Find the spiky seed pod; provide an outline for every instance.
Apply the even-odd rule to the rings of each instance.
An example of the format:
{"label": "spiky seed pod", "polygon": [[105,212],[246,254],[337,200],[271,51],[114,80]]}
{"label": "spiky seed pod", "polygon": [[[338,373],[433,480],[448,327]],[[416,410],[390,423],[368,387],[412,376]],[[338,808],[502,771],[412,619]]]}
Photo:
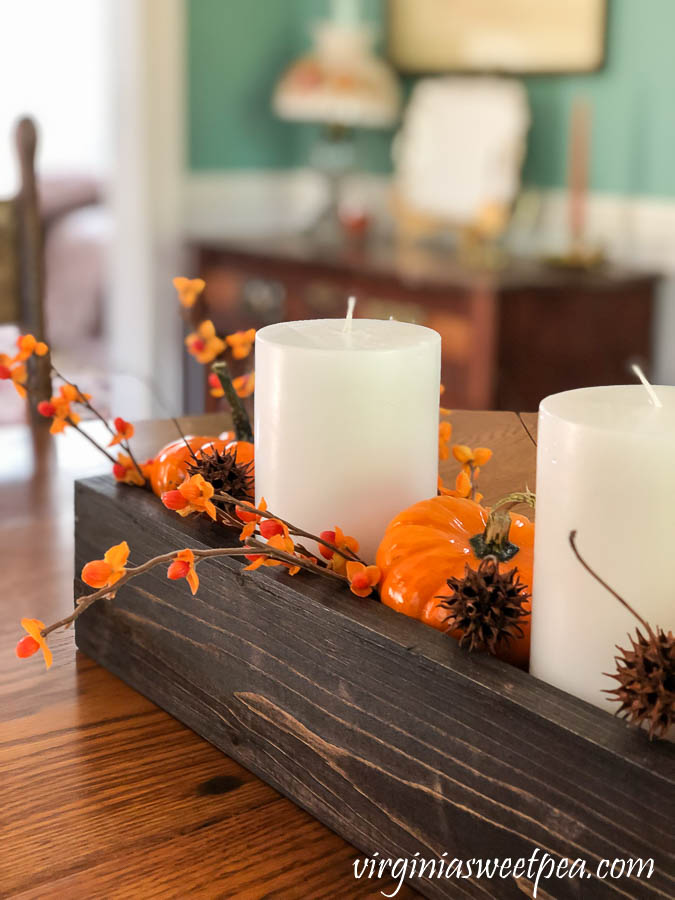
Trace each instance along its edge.
{"label": "spiky seed pod", "polygon": [[471,651],[487,649],[490,653],[495,654],[498,646],[523,633],[520,623],[529,613],[522,605],[530,596],[523,582],[519,580],[517,567],[500,574],[498,560],[493,556],[487,556],[481,562],[477,570],[472,569],[467,564],[463,578],[452,577],[446,581],[452,592],[450,596],[442,598],[441,606],[448,610],[449,614],[445,622],[447,630],[460,629],[462,633],[459,640],[460,646]]}
{"label": "spiky seed pod", "polygon": [[617,695],[610,698],[621,703],[616,715],[622,715],[632,724],[639,726],[644,723],[648,725],[649,738],[665,737],[675,719],[675,639],[672,632],[665,633],[660,627],[653,628],[628,602],[597,573],[580,554],[576,545],[576,530],[572,530],[569,535],[570,545],[579,562],[593,578],[639,621],[646,633],[646,637],[636,628],[637,641],[628,634],[632,646],[630,650],[615,646],[620,655],[615,657],[617,673],[603,673],[619,682],[618,688],[606,689],[605,693]]}
{"label": "spiky seed pod", "polygon": [[217,493],[222,491],[230,494],[238,499],[250,501],[254,495],[253,463],[241,464],[237,463],[234,452],[225,451],[221,452],[213,448],[207,451],[200,451],[197,458],[192,460],[187,467],[188,475],[201,474],[205,480],[211,483]]}
{"label": "spiky seed pod", "polygon": [[672,632],[665,633],[661,628],[649,629],[646,636],[636,628],[637,640],[630,635],[631,649],[625,649],[617,646],[620,655],[616,656],[617,672],[609,675],[618,682],[618,687],[606,691],[613,701],[622,703],[617,713],[635,725],[648,724],[650,739],[665,736],[675,720],[675,638]]}

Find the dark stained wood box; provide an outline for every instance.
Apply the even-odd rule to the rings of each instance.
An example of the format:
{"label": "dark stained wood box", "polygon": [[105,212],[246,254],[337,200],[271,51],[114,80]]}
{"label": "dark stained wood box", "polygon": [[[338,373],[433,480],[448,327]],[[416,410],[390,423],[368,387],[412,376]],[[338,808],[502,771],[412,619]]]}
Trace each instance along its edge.
{"label": "dark stained wood box", "polygon": [[[385,857],[461,858],[530,858],[536,847],[559,858],[584,858],[591,871],[600,859],[654,858],[652,879],[586,880],[575,878],[540,882],[538,897],[673,897],[673,746],[651,743],[616,718],[491,658],[465,654],[452,639],[374,602],[361,600],[323,580],[300,574],[293,578],[274,568],[244,575],[238,558],[200,562],[201,588],[193,598],[184,581],[170,582],[162,566],[123,587],[116,600],[97,603],[76,622],[77,647],[363,850]],[[76,490],[76,571],[108,547],[126,538],[136,563],[173,548],[223,545],[223,530],[205,522],[183,520],[165,510],[155,497],[100,477],[78,483]],[[427,878],[410,882],[429,897],[521,898],[532,890],[528,878],[491,880]],[[76,596],[87,589],[77,582]]]}

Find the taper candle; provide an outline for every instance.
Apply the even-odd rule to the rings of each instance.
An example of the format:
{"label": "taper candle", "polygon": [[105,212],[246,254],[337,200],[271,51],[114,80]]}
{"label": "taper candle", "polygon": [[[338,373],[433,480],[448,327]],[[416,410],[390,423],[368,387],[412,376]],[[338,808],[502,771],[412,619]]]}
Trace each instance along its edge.
{"label": "taper candle", "polygon": [[440,334],[426,327],[393,320],[342,319],[328,319],[274,324],[260,329],[256,335],[255,464],[256,502],[264,496],[270,510],[316,534],[337,526],[360,542],[362,558],[372,562],[388,521],[401,510],[436,493],[438,468],[438,417],[440,374]]}
{"label": "taper candle", "polygon": [[615,645],[630,647],[627,634],[634,633],[637,622],[626,609],[586,572],[573,553],[569,540],[570,531],[577,530],[576,546],[588,564],[651,624],[667,630],[675,625],[675,596],[672,583],[673,549],[675,542],[675,387],[660,386],[653,389],[662,407],[655,405],[642,385],[585,388],[548,397],[540,404],[537,461],[537,493],[530,670],[533,675],[608,710],[613,709],[603,691],[617,685],[603,673],[615,672]]}

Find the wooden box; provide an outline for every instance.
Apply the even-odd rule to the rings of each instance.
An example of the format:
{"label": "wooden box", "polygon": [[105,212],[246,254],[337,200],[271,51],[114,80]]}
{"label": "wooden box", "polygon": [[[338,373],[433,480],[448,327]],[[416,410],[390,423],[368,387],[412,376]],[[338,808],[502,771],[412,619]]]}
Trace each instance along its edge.
{"label": "wooden box", "polygon": [[[275,568],[244,575],[240,560],[223,558],[200,562],[201,588],[194,598],[183,581],[170,582],[162,566],[124,586],[115,601],[100,601],[76,622],[78,647],[371,856],[453,860],[530,858],[536,848],[556,859],[586,860],[587,877],[540,880],[538,897],[672,897],[673,761],[672,746],[648,741],[615,718],[490,657],[467,655],[452,639],[374,602],[361,600],[323,580],[301,574],[293,578]],[[140,562],[169,549],[222,545],[227,533],[206,522],[181,520],[149,494],[120,486],[105,477],[79,482],[76,491],[76,569],[125,538],[132,548],[131,562]],[[539,861],[531,872],[505,878],[413,878],[410,883],[429,897],[530,897]],[[654,858],[652,878],[597,879],[593,874],[600,860]]]}

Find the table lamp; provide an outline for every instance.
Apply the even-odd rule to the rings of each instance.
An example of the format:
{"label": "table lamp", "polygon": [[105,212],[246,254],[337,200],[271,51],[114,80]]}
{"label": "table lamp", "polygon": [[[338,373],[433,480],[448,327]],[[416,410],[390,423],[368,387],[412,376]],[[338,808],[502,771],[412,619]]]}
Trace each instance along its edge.
{"label": "table lamp", "polygon": [[281,77],[274,94],[273,105],[278,116],[291,121],[319,123],[321,127],[321,137],[312,150],[311,160],[313,165],[326,179],[328,186],[328,201],[318,220],[312,223],[313,233],[320,226],[335,231],[342,179],[354,164],[354,128],[387,128],[396,122],[400,106],[400,92],[396,75],[387,63],[376,55],[373,48],[375,37],[373,28],[359,21],[355,4],[335,3],[332,20],[320,22],[313,28],[313,46],[309,53],[294,61]]}

